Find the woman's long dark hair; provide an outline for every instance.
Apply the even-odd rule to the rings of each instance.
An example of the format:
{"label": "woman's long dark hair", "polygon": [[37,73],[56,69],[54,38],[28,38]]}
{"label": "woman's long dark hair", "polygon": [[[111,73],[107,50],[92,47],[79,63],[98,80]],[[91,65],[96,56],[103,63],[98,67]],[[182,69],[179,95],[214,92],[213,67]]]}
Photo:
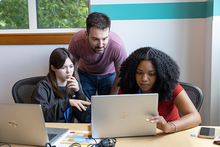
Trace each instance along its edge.
{"label": "woman's long dark hair", "polygon": [[[47,78],[49,82],[56,97],[59,97],[63,99],[64,101],[64,99],[58,87],[58,86],[55,73],[51,68],[51,66],[52,64],[54,68],[59,69],[63,66],[67,58],[69,58],[75,66],[75,64],[74,59],[70,52],[67,49],[63,48],[57,48],[54,50],[53,51],[50,56],[49,65],[49,73],[47,74]],[[73,91],[67,91],[66,93],[68,94],[72,92]]]}
{"label": "woman's long dark hair", "polygon": [[178,82],[179,76],[180,75],[179,68],[175,61],[169,56],[163,52],[159,50],[155,49],[151,47],[145,47],[136,50],[122,63],[120,71],[120,75],[121,79],[119,85],[121,87],[121,91],[126,94],[132,94],[137,93],[137,92],[139,88],[135,78],[136,72],[136,70],[140,62],[144,60],[149,61],[151,61],[155,68],[157,78],[152,88],[152,92],[159,93],[159,101],[163,100],[167,101],[168,98],[172,99],[172,93],[175,87]]}

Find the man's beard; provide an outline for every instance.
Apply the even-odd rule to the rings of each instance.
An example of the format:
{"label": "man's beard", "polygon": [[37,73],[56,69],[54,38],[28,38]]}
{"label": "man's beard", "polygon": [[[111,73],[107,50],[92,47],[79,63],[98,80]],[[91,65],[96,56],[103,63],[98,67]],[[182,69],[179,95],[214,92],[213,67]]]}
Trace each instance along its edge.
{"label": "man's beard", "polygon": [[106,48],[105,46],[100,47],[102,48],[102,51],[97,50],[101,48],[97,46],[94,48],[91,49],[96,53],[99,54],[105,53],[104,52]]}

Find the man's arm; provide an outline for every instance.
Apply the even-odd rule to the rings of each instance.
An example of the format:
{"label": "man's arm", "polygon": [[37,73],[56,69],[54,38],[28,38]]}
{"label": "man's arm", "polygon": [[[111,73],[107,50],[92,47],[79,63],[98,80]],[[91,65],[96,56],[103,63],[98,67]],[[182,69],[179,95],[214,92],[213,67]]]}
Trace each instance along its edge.
{"label": "man's arm", "polygon": [[118,93],[119,88],[118,85],[120,81],[119,74],[120,76],[120,69],[115,69],[116,71],[116,76],[114,81],[113,84],[110,94],[111,95],[117,95]]}

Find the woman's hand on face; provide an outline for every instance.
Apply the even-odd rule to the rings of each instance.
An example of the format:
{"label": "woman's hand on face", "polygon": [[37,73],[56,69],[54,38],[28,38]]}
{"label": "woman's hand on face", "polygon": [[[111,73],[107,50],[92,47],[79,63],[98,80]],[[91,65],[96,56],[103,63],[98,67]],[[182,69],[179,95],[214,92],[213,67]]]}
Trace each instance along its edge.
{"label": "woman's hand on face", "polygon": [[163,117],[163,116],[156,115],[156,116],[151,117],[145,120],[148,122],[153,123],[157,123],[157,128],[161,130],[166,133],[170,133],[175,131],[172,131],[172,127],[171,126],[172,124],[167,122]]}
{"label": "woman's hand on face", "polygon": [[76,92],[79,91],[79,86],[77,80],[76,81],[75,77],[72,77],[67,80],[68,83],[67,88],[71,88],[72,89]]}
{"label": "woman's hand on face", "polygon": [[70,105],[75,107],[80,111],[82,111],[82,108],[85,112],[87,108],[87,107],[83,105],[90,105],[91,103],[86,101],[73,99],[69,99]]}

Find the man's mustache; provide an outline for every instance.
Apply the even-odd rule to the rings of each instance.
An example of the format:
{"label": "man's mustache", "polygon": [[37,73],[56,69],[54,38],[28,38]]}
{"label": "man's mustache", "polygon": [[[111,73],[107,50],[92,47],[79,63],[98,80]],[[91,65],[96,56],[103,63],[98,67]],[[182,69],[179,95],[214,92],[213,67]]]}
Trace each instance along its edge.
{"label": "man's mustache", "polygon": [[95,49],[96,49],[105,48],[103,47],[105,46],[101,47],[96,46]]}

